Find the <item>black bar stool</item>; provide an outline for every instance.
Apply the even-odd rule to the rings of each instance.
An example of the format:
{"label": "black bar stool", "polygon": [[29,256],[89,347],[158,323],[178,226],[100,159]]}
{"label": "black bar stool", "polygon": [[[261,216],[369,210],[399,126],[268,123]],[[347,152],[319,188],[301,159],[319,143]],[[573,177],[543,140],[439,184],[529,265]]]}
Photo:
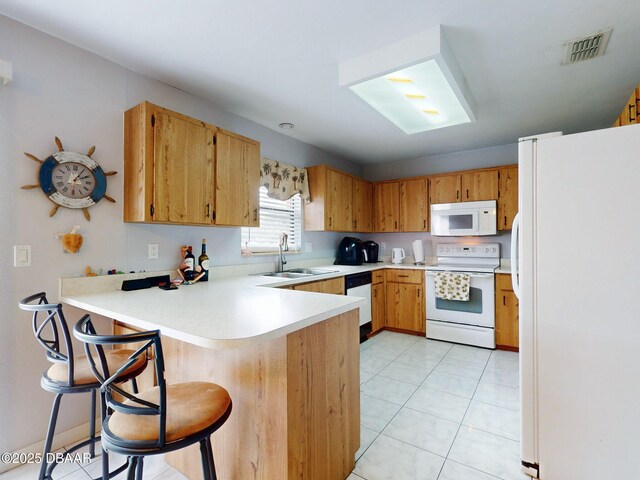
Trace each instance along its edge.
{"label": "black bar stool", "polygon": [[[51,452],[52,443],[55,431],[61,399],[64,394],[90,393],[91,397],[89,438],[69,450],[69,454],[89,444],[90,457],[95,458],[95,445],[101,438],[95,433],[96,393],[100,386],[85,355],[74,356],[70,332],[63,313],[61,304],[50,304],[47,300],[45,292],[41,292],[30,296],[19,302],[19,307],[23,310],[32,312],[32,328],[37,341],[44,347],[47,359],[54,364],[43,373],[41,380],[42,388],[55,394],[43,452],[43,456],[38,480],[52,479],[52,472],[57,464],[54,460],[50,465],[47,461],[47,454]],[[137,390],[134,378],[143,371],[147,364],[146,357],[139,357],[136,362],[128,363],[124,370],[120,369],[127,361],[133,350],[114,350],[106,353],[103,357],[111,370],[123,370],[115,381],[122,382],[132,380],[134,390]],[[108,457],[103,452],[103,479],[109,478],[123,471],[128,465],[126,464],[109,474],[108,468]]]}
{"label": "black bar stool", "polygon": [[[222,387],[213,383],[193,382],[167,385],[164,376],[164,360],[159,330],[122,335],[97,335],[89,315],[85,315],[74,327],[74,336],[85,343],[85,351],[90,366],[101,385],[106,405],[103,409],[102,442],[104,449],[129,456],[128,480],[142,480],[144,456],[161,454],[178,450],[199,442],[204,480],[217,480],[210,438],[211,434],[223,425],[231,414],[232,402],[228,392]],[[130,394],[119,387],[114,381],[150,348],[155,350],[154,362],[157,386],[137,394]],[[120,368],[114,371],[109,365],[103,346],[140,343],[141,345]],[[127,399],[122,402],[113,397],[115,393]]]}

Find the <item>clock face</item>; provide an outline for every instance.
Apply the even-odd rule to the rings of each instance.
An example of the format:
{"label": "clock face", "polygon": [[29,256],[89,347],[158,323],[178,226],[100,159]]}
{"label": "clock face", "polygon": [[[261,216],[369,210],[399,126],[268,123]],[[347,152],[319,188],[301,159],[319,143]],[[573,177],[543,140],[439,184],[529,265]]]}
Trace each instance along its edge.
{"label": "clock face", "polygon": [[77,162],[68,162],[59,164],[52,170],[52,183],[57,192],[66,197],[73,199],[80,199],[91,195],[95,188],[96,184],[96,178],[92,171],[86,166]]}
{"label": "clock face", "polygon": [[69,208],[88,208],[95,204],[106,194],[106,177],[100,166],[89,156],[74,152],[60,151],[51,155],[42,163],[39,174],[40,185],[44,193],[56,204]]}

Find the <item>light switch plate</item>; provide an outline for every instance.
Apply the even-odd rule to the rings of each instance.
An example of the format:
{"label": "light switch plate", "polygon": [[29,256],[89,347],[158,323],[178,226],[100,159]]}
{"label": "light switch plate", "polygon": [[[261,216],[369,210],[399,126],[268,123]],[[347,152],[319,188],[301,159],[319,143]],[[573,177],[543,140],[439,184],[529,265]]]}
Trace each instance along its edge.
{"label": "light switch plate", "polygon": [[14,245],[14,267],[31,267],[31,245]]}
{"label": "light switch plate", "polygon": [[159,248],[158,244],[148,244],[148,259],[158,259],[159,257]]}

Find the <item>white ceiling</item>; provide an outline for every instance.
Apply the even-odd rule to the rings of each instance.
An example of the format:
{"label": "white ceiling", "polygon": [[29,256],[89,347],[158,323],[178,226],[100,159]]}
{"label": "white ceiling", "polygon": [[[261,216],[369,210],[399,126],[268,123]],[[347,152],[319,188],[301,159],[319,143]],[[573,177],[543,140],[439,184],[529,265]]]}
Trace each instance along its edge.
{"label": "white ceiling", "polygon": [[[99,2],[80,0],[0,0],[0,13],[121,64],[126,67],[209,100],[223,108],[275,130],[282,121],[295,123],[295,130],[281,132],[363,165],[516,142],[519,136],[557,130],[571,133],[609,126],[621,111],[632,88],[640,81],[640,58],[638,47],[639,0],[321,0],[224,1],[216,0],[114,0]],[[436,25],[441,24],[477,104],[477,122],[407,136],[346,88],[338,85],[338,63]],[[605,56],[578,64],[561,66],[566,41],[612,27],[613,31]]]}

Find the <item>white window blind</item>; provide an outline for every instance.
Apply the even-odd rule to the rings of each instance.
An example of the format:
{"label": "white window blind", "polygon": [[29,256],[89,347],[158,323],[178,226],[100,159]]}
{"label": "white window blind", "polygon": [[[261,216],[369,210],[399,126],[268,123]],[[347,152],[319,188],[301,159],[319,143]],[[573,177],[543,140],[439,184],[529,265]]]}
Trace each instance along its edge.
{"label": "white window blind", "polygon": [[299,194],[294,195],[291,199],[284,201],[274,199],[267,196],[267,191],[266,187],[260,187],[260,227],[241,227],[241,247],[244,251],[248,247],[249,252],[255,253],[278,252],[279,237],[284,231],[288,236],[288,243],[290,251],[299,251],[301,247],[302,215],[301,199]]}

